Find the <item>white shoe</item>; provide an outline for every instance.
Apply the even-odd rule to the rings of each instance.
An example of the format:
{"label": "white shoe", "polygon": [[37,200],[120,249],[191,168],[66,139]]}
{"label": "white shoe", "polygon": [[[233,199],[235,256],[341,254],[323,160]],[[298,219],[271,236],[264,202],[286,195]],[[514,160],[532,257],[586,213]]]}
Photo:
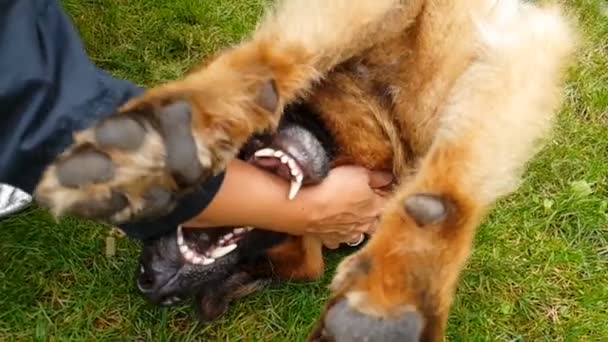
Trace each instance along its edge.
{"label": "white shoe", "polygon": [[0,219],[16,213],[24,209],[29,206],[32,202],[32,197],[25,192],[19,189],[9,185],[0,182]]}

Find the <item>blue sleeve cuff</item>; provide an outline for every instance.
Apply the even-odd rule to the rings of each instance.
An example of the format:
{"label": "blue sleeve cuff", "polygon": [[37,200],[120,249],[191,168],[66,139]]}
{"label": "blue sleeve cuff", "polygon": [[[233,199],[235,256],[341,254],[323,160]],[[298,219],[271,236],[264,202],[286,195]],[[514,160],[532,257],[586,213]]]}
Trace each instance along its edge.
{"label": "blue sleeve cuff", "polygon": [[211,202],[219,190],[224,179],[225,173],[221,174],[213,178],[182,199],[171,213],[163,217],[149,221],[145,220],[120,225],[120,228],[124,230],[129,237],[141,240],[153,239],[175,230],[178,225],[193,218],[201,213]]}

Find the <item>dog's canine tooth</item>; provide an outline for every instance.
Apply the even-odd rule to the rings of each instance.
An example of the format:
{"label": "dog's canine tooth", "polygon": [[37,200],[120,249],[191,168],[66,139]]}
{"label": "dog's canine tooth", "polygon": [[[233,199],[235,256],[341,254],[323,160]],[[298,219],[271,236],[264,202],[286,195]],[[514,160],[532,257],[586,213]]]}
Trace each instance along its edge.
{"label": "dog's canine tooth", "polygon": [[299,191],[302,185],[302,177],[300,176],[301,177],[296,177],[296,179],[291,181],[290,186],[289,196],[289,200],[293,200]]}
{"label": "dog's canine tooth", "polygon": [[231,245],[215,248],[211,253],[212,258],[216,259],[224,256],[231,252],[235,249],[237,248],[237,244],[231,244]]}
{"label": "dog's canine tooth", "polygon": [[275,150],[271,148],[265,148],[257,151],[254,154],[255,157],[274,157],[275,155]]}
{"label": "dog's canine tooth", "polygon": [[209,258],[203,257],[202,264],[203,265],[207,265],[211,264],[215,262],[215,259],[213,258]]}
{"label": "dog's canine tooth", "polygon": [[200,255],[197,255],[193,257],[192,262],[192,263],[197,264],[202,264],[203,260],[204,257]]}
{"label": "dog's canine tooth", "polygon": [[246,232],[246,228],[242,227],[240,228],[236,228],[233,230],[233,234],[237,235]]}
{"label": "dog's canine tooth", "polygon": [[192,262],[195,256],[195,253],[191,250],[188,249],[183,255],[186,260],[190,262]]}
{"label": "dog's canine tooth", "polygon": [[185,245],[183,244],[179,246],[180,253],[181,253],[184,257],[186,253],[190,251],[188,247]]}
{"label": "dog's canine tooth", "polygon": [[177,228],[177,242],[179,246],[184,245],[184,240],[182,227],[180,224]]}

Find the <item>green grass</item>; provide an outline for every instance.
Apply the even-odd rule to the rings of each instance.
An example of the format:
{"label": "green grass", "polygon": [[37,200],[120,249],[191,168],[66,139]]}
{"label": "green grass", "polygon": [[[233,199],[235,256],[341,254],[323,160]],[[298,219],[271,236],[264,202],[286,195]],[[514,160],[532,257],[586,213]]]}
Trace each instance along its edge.
{"label": "green grass", "polygon": [[[570,0],[570,5],[582,23],[585,40],[578,64],[570,73],[567,102],[560,114],[558,127],[550,144],[531,165],[519,192],[500,202],[479,231],[474,252],[459,289],[450,318],[448,333],[450,340],[551,341],[607,341],[608,335],[608,38],[608,4],[591,0]],[[24,213],[0,222],[0,340],[120,340],[301,341],[314,322],[327,295],[326,287],[336,261],[322,281],[316,284],[293,284],[278,286],[252,296],[239,303],[220,321],[206,327],[194,323],[189,305],[167,310],[148,306],[132,288],[132,276],[138,254],[137,243],[123,239],[119,240],[117,257],[104,257],[104,240],[108,229],[88,222],[69,218],[56,222],[44,211],[33,208]],[[148,86],[177,77],[204,56],[237,41],[253,28],[265,0],[174,0],[63,0],[64,5],[77,24],[93,60],[115,75]]]}

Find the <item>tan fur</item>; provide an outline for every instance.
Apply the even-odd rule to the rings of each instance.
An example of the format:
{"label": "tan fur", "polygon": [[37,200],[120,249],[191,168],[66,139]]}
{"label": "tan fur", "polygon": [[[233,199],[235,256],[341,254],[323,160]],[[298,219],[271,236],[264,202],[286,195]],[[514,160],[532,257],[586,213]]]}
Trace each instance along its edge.
{"label": "tan fur", "polygon": [[[383,216],[381,226],[367,246],[341,263],[333,282],[331,303],[346,297],[353,308],[369,315],[389,318],[406,310],[417,310],[425,317],[424,341],[441,341],[459,274],[467,260],[476,228],[496,200],[516,189],[526,163],[535,155],[549,130],[561,98],[562,77],[575,45],[574,29],[557,6],[538,6],[515,0],[354,0],[283,0],[266,15],[250,38],[211,59],[182,79],[159,86],[124,106],[123,111],[162,106],[176,100],[188,100],[196,112],[193,127],[201,164],[213,173],[221,171],[251,134],[276,127],[284,106],[295,100],[305,100],[318,109],[340,148],[338,163],[355,163],[375,169],[392,170],[401,182]],[[279,274],[287,278],[316,278],[324,271],[320,244],[295,238],[271,252]],[[403,208],[404,200],[417,193],[435,193],[451,205],[449,214],[443,222],[420,228]],[[276,85],[280,101],[273,111],[259,101],[259,95],[269,81]],[[153,177],[149,169],[120,179],[122,189],[134,188],[137,177]]]}

